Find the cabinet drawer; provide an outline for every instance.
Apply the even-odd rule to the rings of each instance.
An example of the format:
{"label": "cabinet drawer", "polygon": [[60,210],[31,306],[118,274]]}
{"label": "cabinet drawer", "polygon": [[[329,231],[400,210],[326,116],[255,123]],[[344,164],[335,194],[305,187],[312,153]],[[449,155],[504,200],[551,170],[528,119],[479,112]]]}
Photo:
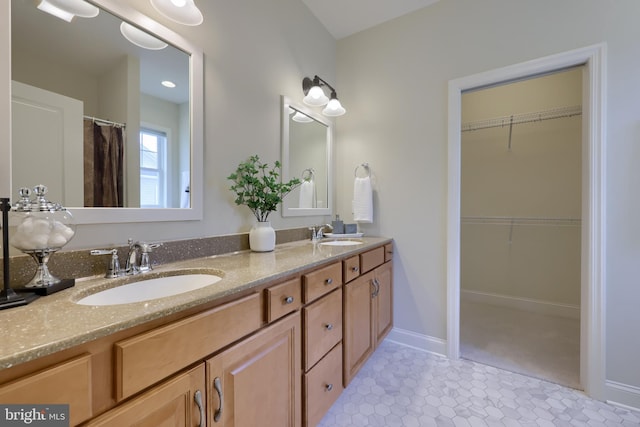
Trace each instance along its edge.
{"label": "cabinet drawer", "polygon": [[332,348],[342,339],[342,289],[338,289],[333,292],[303,309],[304,329],[304,370],[307,371],[312,367]]}
{"label": "cabinet drawer", "polygon": [[304,303],[308,303],[314,300],[338,287],[342,284],[342,266],[340,262],[338,262],[304,275],[303,276]]}
{"label": "cabinet drawer", "polygon": [[344,283],[347,283],[354,279],[358,277],[360,273],[360,257],[357,255],[347,259],[343,261],[343,269]]}
{"label": "cabinet drawer", "polygon": [[342,372],[342,345],[338,344],[308,373],[304,375],[304,415],[305,421],[302,425],[315,427],[343,391],[341,372]]}
{"label": "cabinet drawer", "polygon": [[384,246],[385,254],[384,262],[390,261],[393,257],[393,244],[389,243]]}
{"label": "cabinet drawer", "polygon": [[4,404],[69,404],[70,424],[75,425],[90,418],[92,414],[91,363],[91,356],[86,354],[51,367],[6,384],[0,387],[0,401]]}
{"label": "cabinet drawer", "polygon": [[261,294],[256,293],[243,298],[176,322],[119,342],[115,343],[116,367],[116,397],[119,401],[169,376],[260,328],[263,322]]}
{"label": "cabinet drawer", "polygon": [[384,247],[380,247],[360,254],[360,267],[361,273],[365,273],[384,263],[385,257],[385,251]]}
{"label": "cabinet drawer", "polygon": [[300,279],[297,278],[266,289],[266,300],[267,322],[271,322],[285,315],[298,309],[301,305],[301,290]]}

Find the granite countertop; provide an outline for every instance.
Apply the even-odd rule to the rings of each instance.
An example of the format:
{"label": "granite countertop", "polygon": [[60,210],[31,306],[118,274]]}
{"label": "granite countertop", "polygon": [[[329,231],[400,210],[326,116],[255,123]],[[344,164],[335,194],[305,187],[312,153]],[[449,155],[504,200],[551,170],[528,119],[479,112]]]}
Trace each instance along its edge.
{"label": "granite countertop", "polygon": [[141,302],[109,306],[85,306],[74,303],[81,298],[120,283],[121,279],[107,279],[100,277],[93,277],[77,280],[75,287],[41,298],[26,306],[0,311],[0,320],[2,327],[2,344],[0,348],[0,370],[91,341],[138,325],[195,307],[246,293],[265,284],[292,274],[391,242],[390,238],[376,237],[362,237],[363,244],[350,246],[330,246],[314,244],[309,241],[299,241],[277,245],[273,252],[262,253],[247,251],[189,260],[158,266],[150,273],[146,273],[127,279],[133,282],[155,274],[177,270],[196,272],[206,269],[221,275],[223,279],[212,285],[178,295]]}

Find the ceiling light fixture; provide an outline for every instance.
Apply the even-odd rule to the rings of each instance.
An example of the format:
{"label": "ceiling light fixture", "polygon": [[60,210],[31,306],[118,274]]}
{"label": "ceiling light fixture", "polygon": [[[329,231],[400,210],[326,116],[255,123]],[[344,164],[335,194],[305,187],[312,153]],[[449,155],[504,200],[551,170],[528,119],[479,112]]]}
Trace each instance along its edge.
{"label": "ceiling light fixture", "polygon": [[71,22],[75,15],[57,7],[46,0],[41,0],[37,7],[38,9],[67,22]]}
{"label": "ceiling light fixture", "polygon": [[184,25],[195,26],[200,25],[203,21],[203,16],[201,12],[195,4],[193,0],[150,0],[151,5],[161,14],[165,17],[173,21]]}
{"label": "ceiling light fixture", "polygon": [[168,44],[144,31],[143,31],[132,25],[125,22],[122,22],[120,26],[120,30],[123,36],[130,42],[139,47],[151,50],[160,50],[166,48]]}
{"label": "ceiling light fixture", "polygon": [[[335,89],[329,84],[318,76],[316,75],[313,80],[307,77],[304,78],[302,83],[304,95],[303,101],[304,103],[311,106],[322,106],[327,105],[322,112],[324,115],[333,117],[342,115],[346,113],[346,111],[339,102]],[[324,86],[328,87],[331,90],[330,97],[327,97],[322,88]]]}
{"label": "ceiling light fixture", "polygon": [[165,87],[170,88],[175,88],[176,86],[177,85],[173,82],[168,80],[165,80],[160,83]]}

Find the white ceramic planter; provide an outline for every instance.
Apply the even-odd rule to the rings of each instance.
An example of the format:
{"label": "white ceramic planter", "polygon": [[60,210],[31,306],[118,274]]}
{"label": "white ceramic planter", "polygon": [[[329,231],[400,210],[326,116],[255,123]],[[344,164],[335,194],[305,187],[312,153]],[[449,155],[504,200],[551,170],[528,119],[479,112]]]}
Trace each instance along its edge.
{"label": "white ceramic planter", "polygon": [[252,251],[261,252],[266,252],[273,251],[275,247],[275,242],[276,240],[275,231],[268,220],[264,222],[256,222],[249,233],[249,243]]}

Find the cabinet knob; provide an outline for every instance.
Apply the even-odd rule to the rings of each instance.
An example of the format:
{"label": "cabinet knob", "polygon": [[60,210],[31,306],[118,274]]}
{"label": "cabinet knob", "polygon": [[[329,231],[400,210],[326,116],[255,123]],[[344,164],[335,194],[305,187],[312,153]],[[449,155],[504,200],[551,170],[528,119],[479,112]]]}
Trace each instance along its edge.
{"label": "cabinet knob", "polygon": [[327,384],[325,387],[326,391],[331,391],[333,388],[333,384]]}
{"label": "cabinet knob", "polygon": [[288,296],[284,299],[284,303],[286,304],[290,304],[294,302],[294,297],[292,296]]}
{"label": "cabinet knob", "polygon": [[329,323],[325,325],[325,328],[330,331],[333,329],[333,325],[330,323]]}
{"label": "cabinet knob", "polygon": [[359,271],[359,267],[358,266],[354,266],[353,268],[352,266],[352,270],[353,272],[357,272]]}
{"label": "cabinet knob", "polygon": [[325,280],[325,282],[328,286],[329,285],[333,283],[333,279],[331,278],[329,278]]}

